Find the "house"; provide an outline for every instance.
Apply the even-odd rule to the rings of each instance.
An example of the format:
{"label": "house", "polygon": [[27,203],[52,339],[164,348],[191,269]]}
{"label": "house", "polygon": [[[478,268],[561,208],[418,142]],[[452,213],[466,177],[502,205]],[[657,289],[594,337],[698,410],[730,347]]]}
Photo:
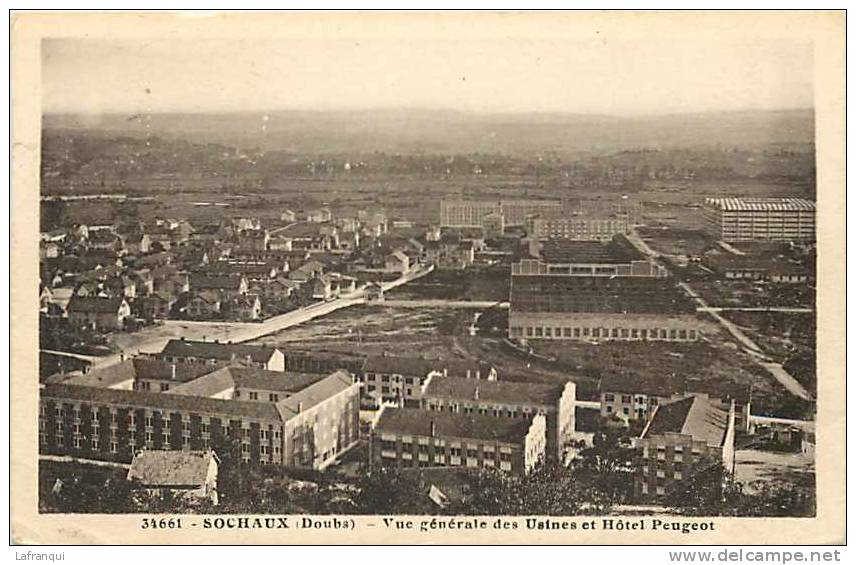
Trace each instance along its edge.
{"label": "house", "polygon": [[150,294],[154,292],[154,278],[151,270],[146,268],[132,271],[128,276],[134,285],[135,289],[134,292],[135,296],[141,296]]}
{"label": "house", "polygon": [[268,249],[274,251],[291,251],[293,248],[293,243],[292,238],[285,236],[281,236],[277,235],[270,238],[268,245]]}
{"label": "house", "polygon": [[220,460],[212,450],[200,451],[143,450],[134,456],[127,477],[136,489],[142,489],[157,495],[166,493],[183,498],[189,502],[193,500],[208,500],[214,505],[218,505],[217,480]]}
{"label": "house", "polygon": [[230,319],[236,319],[242,321],[254,321],[259,319],[261,315],[261,302],[259,296],[254,294],[247,294],[234,297],[227,302],[223,307]]}
{"label": "house", "polygon": [[176,302],[176,298],[165,293],[161,294],[153,293],[136,299],[133,304],[133,311],[136,316],[147,320],[164,319],[169,318],[173,306]]}
{"label": "house", "polygon": [[380,284],[376,283],[370,283],[366,285],[364,290],[365,296],[367,301],[382,300],[384,296],[383,293],[383,288]]}
{"label": "house", "polygon": [[313,223],[319,223],[330,222],[332,219],[332,214],[329,208],[323,207],[325,208],[316,209],[308,211],[306,217],[306,221]]}
{"label": "house", "polygon": [[88,326],[101,330],[116,330],[122,327],[125,319],[131,315],[130,307],[127,301],[122,297],[111,298],[96,296],[87,297],[73,296],[69,302],[67,309],[69,322],[76,326]]}
{"label": "house", "polygon": [[268,249],[268,244],[270,237],[268,230],[260,229],[253,229],[239,232],[239,246],[243,249],[247,249],[253,251],[264,251]]}
{"label": "house", "polygon": [[125,248],[128,254],[135,255],[139,255],[148,253],[151,251],[152,239],[148,234],[136,232],[127,236],[125,240]]}
{"label": "house", "polygon": [[395,273],[406,274],[410,269],[410,258],[401,250],[396,250],[385,258],[385,271],[391,273]]}
{"label": "house", "polygon": [[211,274],[207,273],[197,273],[191,274],[189,283],[191,292],[195,293],[206,292],[221,294],[225,296],[232,296],[244,294],[248,291],[248,282],[246,278],[240,275],[225,275]]}
{"label": "house", "polygon": [[326,300],[333,297],[332,282],[329,276],[325,275],[322,275],[311,280],[309,283],[311,290],[311,298],[319,300]]}
{"label": "house", "polygon": [[338,248],[342,250],[353,251],[359,249],[360,243],[360,236],[358,231],[347,231],[339,234],[338,239]]}
{"label": "house", "polygon": [[217,341],[197,341],[181,339],[171,339],[160,352],[152,355],[167,362],[184,363],[244,362],[250,366],[273,371],[285,371],[285,356],[281,350],[269,346],[225,343]]}
{"label": "house", "polygon": [[713,465],[719,464],[729,470],[733,469],[735,424],[733,407],[725,411],[703,394],[696,394],[681,399],[658,405],[653,415],[635,444],[638,454],[637,474],[634,483],[635,495],[642,500],[654,500],[667,496],[677,488],[682,481]]}
{"label": "house", "polygon": [[39,288],[39,311],[46,314],[48,313],[52,305],[54,306],[53,293],[50,287],[46,285],[40,283]]}
{"label": "house", "polygon": [[535,414],[527,417],[500,419],[473,413],[440,414],[420,409],[389,407],[382,411],[370,439],[370,464],[375,467],[388,467],[409,468],[432,467],[494,468],[510,474],[523,475],[531,471],[545,457],[546,439],[546,420],[542,414]]}
{"label": "house", "polygon": [[192,319],[209,319],[220,315],[222,302],[219,296],[208,293],[200,293],[189,298],[184,309],[188,317]]}
{"label": "house", "polygon": [[286,209],[280,213],[280,220],[286,222],[296,222],[297,216],[295,212],[289,209]]}
{"label": "house", "polygon": [[106,250],[115,251],[121,251],[124,247],[121,238],[110,230],[99,230],[97,231],[91,231],[86,245],[90,249]]}
{"label": "house", "polygon": [[60,247],[57,243],[41,241],[39,248],[39,258],[42,259],[51,258],[55,258],[59,257],[60,253]]}

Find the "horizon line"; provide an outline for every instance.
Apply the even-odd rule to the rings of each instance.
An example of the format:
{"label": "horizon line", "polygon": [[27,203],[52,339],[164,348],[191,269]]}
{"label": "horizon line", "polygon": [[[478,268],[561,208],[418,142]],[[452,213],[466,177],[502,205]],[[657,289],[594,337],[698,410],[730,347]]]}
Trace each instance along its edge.
{"label": "horizon line", "polygon": [[681,116],[757,112],[815,112],[815,106],[803,106],[764,108],[750,107],[727,109],[717,109],[623,114],[617,113],[589,112],[554,110],[491,110],[487,111],[446,107],[404,106],[349,107],[319,109],[293,107],[289,108],[280,108],[205,110],[157,110],[149,112],[143,112],[136,110],[112,110],[101,112],[64,110],[60,111],[42,111],[41,116],[81,116],[85,117],[135,115],[174,115],[178,114],[193,115],[266,114],[296,112],[317,114],[330,113],[393,111],[414,112],[456,113],[480,116],[540,115],[600,117],[624,119]]}

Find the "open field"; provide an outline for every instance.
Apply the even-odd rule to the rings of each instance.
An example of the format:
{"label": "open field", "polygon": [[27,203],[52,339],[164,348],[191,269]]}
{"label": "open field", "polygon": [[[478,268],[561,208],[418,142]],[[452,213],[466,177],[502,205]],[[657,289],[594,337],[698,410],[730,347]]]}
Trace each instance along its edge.
{"label": "open field", "polygon": [[743,281],[736,281],[709,280],[694,282],[692,286],[711,307],[814,307],[816,290],[812,286],[797,284],[756,283]]}
{"label": "open field", "polygon": [[532,342],[537,353],[556,358],[556,364],[566,371],[579,373],[592,379],[606,373],[625,374],[630,378],[638,374],[671,375],[700,379],[712,384],[721,383],[725,386],[732,383],[752,386],[752,413],[797,418],[812,418],[813,409],[811,404],[792,395],[766,370],[751,357],[719,334],[711,334],[708,340],[695,343],[625,342],[607,342],[597,345],[585,343],[562,342],[538,340]]}
{"label": "open field", "polygon": [[[425,356],[431,358],[481,360],[496,366],[500,379],[536,382],[553,382],[570,378],[578,384],[579,397],[592,398],[596,396],[596,379],[587,378],[576,372],[568,371],[562,366],[533,358],[506,345],[500,337],[472,336],[468,330],[479,310],[471,309],[438,308],[434,309],[390,308],[372,305],[365,305],[339,311],[328,316],[256,340],[252,343],[268,343],[286,348],[368,355],[387,353],[398,356]],[[494,315],[488,315],[489,325],[493,326]]]}
{"label": "open field", "polygon": [[696,256],[700,255],[714,244],[713,240],[701,230],[672,227],[662,225],[658,226],[637,227],[637,233],[651,248],[660,253],[668,255],[681,255]]}
{"label": "open field", "polygon": [[463,271],[437,270],[418,280],[399,287],[386,295],[390,299],[404,299],[408,300],[423,299],[464,300],[503,302],[509,300],[510,288],[510,267],[500,265],[495,267],[479,268],[471,268]]}
{"label": "open field", "polygon": [[816,316],[812,313],[760,312],[748,312],[730,311],[722,314],[736,324],[758,344],[772,357],[780,360],[784,360],[797,349],[807,349],[814,350],[816,343]]}

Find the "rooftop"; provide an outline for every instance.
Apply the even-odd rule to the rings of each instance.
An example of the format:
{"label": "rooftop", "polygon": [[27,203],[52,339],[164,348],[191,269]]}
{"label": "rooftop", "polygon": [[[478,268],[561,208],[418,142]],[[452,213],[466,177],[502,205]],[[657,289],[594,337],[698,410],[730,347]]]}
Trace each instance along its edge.
{"label": "rooftop", "polygon": [[280,416],[273,403],[247,402],[174,394],[62,384],[47,384],[41,389],[40,396],[66,401],[97,402],[121,407],[136,408],[143,407],[156,410],[176,410],[222,416],[272,421],[280,421]]}
{"label": "rooftop", "polygon": [[426,410],[410,408],[386,408],[382,413],[375,429],[379,433],[388,432],[408,435],[430,437],[434,425],[434,436],[449,438],[489,440],[507,443],[521,443],[528,432],[533,418],[497,418],[486,415],[444,412],[440,413]]}
{"label": "rooftop", "polygon": [[340,370],[313,382],[301,390],[276,403],[278,409],[284,421],[352,387],[356,383],[349,373]]}
{"label": "rooftop", "polygon": [[117,314],[120,307],[125,300],[121,297],[111,298],[95,296],[88,297],[78,296],[73,296],[70,300],[66,310],[69,312],[85,312],[109,314]]}
{"label": "rooftop", "polygon": [[541,257],[547,263],[624,264],[634,261],[641,261],[646,259],[644,255],[633,246],[625,236],[618,234],[608,243],[584,241],[565,240],[557,239],[544,242],[541,252]]}
{"label": "rooftop", "polygon": [[127,381],[140,379],[185,382],[216,370],[218,366],[180,363],[176,364],[166,362],[158,359],[143,357],[136,357],[108,367],[95,369],[85,374],[62,381],[67,384],[108,388]]}
{"label": "rooftop", "polygon": [[162,357],[189,357],[227,361],[245,359],[249,357],[252,361],[263,363],[268,361],[277,349],[273,347],[261,345],[236,344],[202,341],[196,341],[181,339],[171,339],[158,355]]}
{"label": "rooftop", "polygon": [[706,205],[717,208],[723,211],[814,211],[816,208],[816,202],[801,198],[758,198],[744,197],[741,198],[731,197],[726,198],[708,198],[704,201]]}
{"label": "rooftop", "polygon": [[145,486],[174,487],[197,487],[205,484],[210,464],[216,457],[212,451],[193,451],[177,450],[163,451],[145,450],[134,456],[128,475],[128,480],[133,481]]}
{"label": "rooftop", "polygon": [[729,413],[717,407],[704,395],[694,395],[686,398],[662,404],[655,411],[653,417],[641,436],[644,438],[667,433],[673,433],[692,436],[694,440],[703,442],[712,447],[718,447],[723,444],[728,430]]}
{"label": "rooftop", "polygon": [[423,397],[428,398],[437,398],[479,400],[518,404],[533,404],[544,405],[555,404],[561,396],[565,386],[565,383],[549,384],[503,381],[490,381],[479,379],[458,378],[450,377],[437,377],[431,379],[426,388]]}

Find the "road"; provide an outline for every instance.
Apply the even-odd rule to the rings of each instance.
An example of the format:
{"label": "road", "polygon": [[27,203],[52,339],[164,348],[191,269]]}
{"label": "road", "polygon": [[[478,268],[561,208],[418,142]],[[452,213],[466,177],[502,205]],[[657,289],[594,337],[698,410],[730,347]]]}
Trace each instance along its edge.
{"label": "road", "polygon": [[719,307],[708,307],[698,307],[695,309],[699,312],[726,312],[730,311],[747,312],[771,312],[794,313],[813,313],[815,312],[814,308],[804,307]]}
{"label": "road", "polygon": [[755,361],[764,368],[781,384],[792,394],[806,400],[812,400],[811,394],[792,376],[778,363],[772,362],[759,346],[732,322],[720,315],[716,309],[711,309],[702,297],[687,283],[682,282],[678,284],[697,302],[701,309],[715,319],[738,341],[742,344],[747,352],[751,354]]}
{"label": "road", "polygon": [[[724,309],[712,308],[687,282],[680,282],[679,284],[689,296],[695,300],[698,306],[697,310],[705,313],[711,316],[731,334],[745,349],[755,361],[765,369],[786,389],[792,394],[806,400],[812,400],[811,394],[779,364],[774,362],[764,353],[762,348],[758,345],[733,323],[719,314]],[[628,234],[628,238],[638,250],[656,262],[659,255],[641,239],[634,229]]]}
{"label": "road", "polygon": [[[184,328],[186,336],[190,339],[203,337],[210,341],[217,339],[237,343],[256,339],[331,313],[340,309],[366,303],[365,286],[332,300],[315,303],[306,307],[269,318],[259,323],[190,322],[178,320],[165,320],[163,327],[178,326]],[[51,353],[68,356],[91,363],[91,368],[104,368],[120,363],[126,358],[143,353],[154,353],[160,351],[174,335],[161,335],[127,348],[116,354],[101,357],[89,356],[53,351]],[[381,283],[383,290],[387,291],[423,276],[433,271],[433,264],[426,267],[419,267],[394,280]]]}
{"label": "road", "polygon": [[430,299],[410,300],[385,299],[377,301],[378,306],[390,307],[413,308],[441,308],[445,307],[452,308],[464,308],[487,309],[496,307],[506,309],[510,306],[508,302],[484,301],[444,300],[442,299]]}

